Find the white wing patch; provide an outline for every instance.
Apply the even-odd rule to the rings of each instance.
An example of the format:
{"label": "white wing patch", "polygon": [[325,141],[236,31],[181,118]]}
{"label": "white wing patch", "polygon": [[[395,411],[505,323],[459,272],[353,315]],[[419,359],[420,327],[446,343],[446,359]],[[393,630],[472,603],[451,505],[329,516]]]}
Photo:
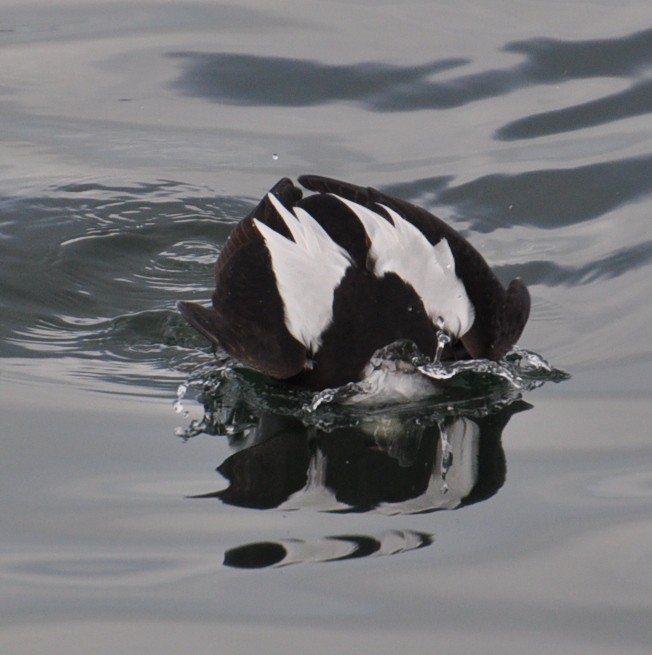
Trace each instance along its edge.
{"label": "white wing patch", "polygon": [[467,332],[473,324],[475,313],[462,282],[456,274],[454,259],[446,239],[442,239],[433,246],[418,229],[389,207],[385,207],[394,225],[377,213],[352,201],[336,196],[343,203],[351,209],[361,222],[370,240],[370,255],[374,262],[374,274],[379,277],[390,272],[395,273],[411,286],[421,298],[427,313],[434,324],[441,317],[444,322],[444,329],[453,336],[458,338]]}
{"label": "white wing patch", "polygon": [[290,240],[256,219],[254,223],[264,240],[271,257],[272,266],[281,298],[285,309],[285,321],[288,331],[311,352],[316,352],[320,346],[322,334],[332,320],[332,306],[334,292],[351,264],[348,254],[330,238],[323,228],[303,209],[295,207],[293,214],[272,194],[268,194],[268,198],[287,226],[294,240]]}

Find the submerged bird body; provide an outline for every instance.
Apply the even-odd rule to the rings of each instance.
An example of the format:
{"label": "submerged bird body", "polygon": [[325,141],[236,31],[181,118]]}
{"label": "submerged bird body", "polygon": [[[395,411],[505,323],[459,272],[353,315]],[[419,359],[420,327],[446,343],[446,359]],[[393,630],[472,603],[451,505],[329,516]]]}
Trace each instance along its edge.
{"label": "submerged bird body", "polygon": [[216,286],[211,309],[189,302],[179,303],[179,310],[192,326],[243,364],[268,375],[319,390],[362,379],[366,365],[377,350],[400,339],[411,339],[425,356],[435,356],[438,331],[443,330],[452,340],[443,353],[443,359],[475,358],[500,359],[519,338],[529,315],[530,301],[526,286],[517,278],[505,289],[473,246],[447,224],[421,208],[371,189],[317,176],[303,176],[298,179],[304,187],[317,193],[306,197],[288,178],[280,180],[249,215],[236,226],[215,263]]}

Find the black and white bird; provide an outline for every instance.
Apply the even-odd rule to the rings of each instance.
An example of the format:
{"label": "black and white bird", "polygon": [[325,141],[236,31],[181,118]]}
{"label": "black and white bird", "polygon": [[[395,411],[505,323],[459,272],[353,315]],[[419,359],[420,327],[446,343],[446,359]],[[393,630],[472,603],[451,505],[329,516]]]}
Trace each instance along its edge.
{"label": "black and white bird", "polygon": [[331,388],[362,380],[374,352],[400,339],[412,340],[425,356],[435,356],[440,330],[451,339],[442,354],[442,360],[477,358],[499,360],[518,340],[529,316],[530,296],[522,280],[514,278],[505,289],[477,250],[448,224],[421,208],[378,191],[319,176],[307,175],[299,177],[300,185],[315,193],[306,197],[287,177],[279,181],[248,216],[234,228],[215,264],[216,287],[210,309],[193,302],[179,302],[180,313],[199,332],[244,365],[269,376],[316,389]]}

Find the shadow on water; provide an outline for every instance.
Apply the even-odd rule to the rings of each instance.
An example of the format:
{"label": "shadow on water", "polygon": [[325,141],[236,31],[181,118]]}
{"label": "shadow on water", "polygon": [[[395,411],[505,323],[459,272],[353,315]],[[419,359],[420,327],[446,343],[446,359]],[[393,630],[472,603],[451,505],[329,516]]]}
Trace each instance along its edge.
{"label": "shadow on water", "polygon": [[[228,104],[254,106],[307,106],[342,100],[356,101],[369,111],[410,111],[424,109],[447,109],[505,94],[537,84],[557,84],[571,80],[598,77],[630,77],[652,63],[652,30],[645,30],[624,37],[609,39],[573,41],[538,38],[506,44],[504,51],[524,55],[524,60],[510,68],[490,70],[472,74],[461,74],[451,79],[433,80],[433,76],[465,66],[469,60],[459,58],[434,61],[416,66],[399,66],[370,62],[347,65],[330,65],[315,61],[230,53],[173,52],[168,55],[182,61],[182,74],[171,86],[183,94]],[[580,126],[589,126],[649,112],[652,108],[649,82],[639,82],[621,94],[604,98],[592,107],[580,106],[563,113],[523,119],[503,128],[496,136],[504,139],[525,138],[579,127],[575,121],[570,128],[563,119],[580,120]]]}

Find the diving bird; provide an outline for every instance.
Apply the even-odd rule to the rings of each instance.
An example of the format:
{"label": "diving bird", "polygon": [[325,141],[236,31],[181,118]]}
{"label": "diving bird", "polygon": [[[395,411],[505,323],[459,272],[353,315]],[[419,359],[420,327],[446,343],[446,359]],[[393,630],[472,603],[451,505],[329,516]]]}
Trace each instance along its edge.
{"label": "diving bird", "polygon": [[242,364],[266,375],[317,390],[363,380],[374,352],[401,339],[412,341],[425,356],[434,357],[443,333],[448,343],[438,354],[442,360],[469,359],[500,360],[518,340],[529,317],[530,297],[525,284],[517,277],[505,289],[478,251],[452,227],[422,208],[376,190],[320,176],[305,175],[298,178],[299,183],[314,194],[306,195],[287,177],[275,184],[253,211],[237,224],[219,255],[215,267],[216,288],[209,308],[193,302],[179,302],[179,312],[195,329]]}

